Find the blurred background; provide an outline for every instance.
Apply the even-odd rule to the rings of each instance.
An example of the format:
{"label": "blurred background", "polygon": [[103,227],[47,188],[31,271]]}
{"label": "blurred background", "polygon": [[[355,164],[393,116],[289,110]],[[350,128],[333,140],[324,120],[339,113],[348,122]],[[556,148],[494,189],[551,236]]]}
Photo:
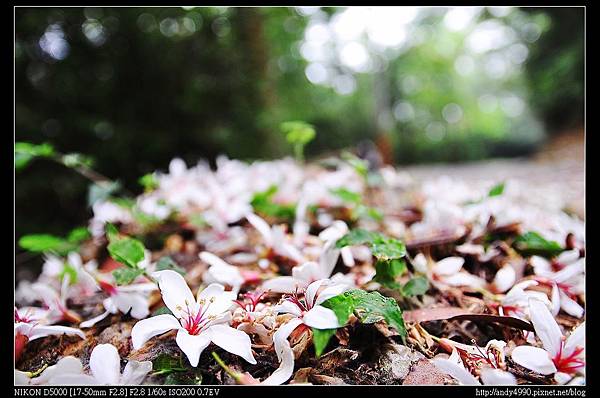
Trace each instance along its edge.
{"label": "blurred background", "polygon": [[[317,137],[306,149],[309,159],[374,142],[386,162],[398,165],[442,163],[448,165],[491,158],[534,157],[551,153],[550,160],[573,155],[562,150],[575,141],[583,170],[584,8],[441,8],[435,7],[307,8],[19,8],[15,10],[16,140],[37,143],[49,142],[62,152],[78,151],[94,158],[97,171],[121,182],[130,192],[141,193],[138,177],[157,169],[165,169],[175,155],[194,165],[199,158],[213,159],[220,154],[243,159],[270,159],[291,153],[279,128],[282,121],[301,120],[316,126]],[[67,168],[41,159],[16,175],[16,235],[41,232],[63,235],[76,225],[84,225],[91,214],[85,203],[89,182]]]}

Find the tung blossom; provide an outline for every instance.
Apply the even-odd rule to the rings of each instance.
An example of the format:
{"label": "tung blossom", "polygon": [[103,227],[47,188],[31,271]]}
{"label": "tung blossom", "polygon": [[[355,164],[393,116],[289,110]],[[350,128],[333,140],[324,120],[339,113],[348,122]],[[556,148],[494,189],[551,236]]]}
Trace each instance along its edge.
{"label": "tung blossom", "polygon": [[456,379],[462,384],[467,385],[480,385],[477,375],[485,385],[516,385],[516,379],[511,373],[504,370],[506,367],[504,351],[506,344],[504,341],[494,340],[489,341],[485,347],[480,347],[476,345],[468,345],[457,343],[447,339],[440,339],[440,345],[452,352],[449,358],[434,358],[433,362],[436,366]]}
{"label": "tung blossom", "polygon": [[351,287],[346,285],[336,284],[326,279],[321,279],[310,284],[304,291],[304,297],[300,298],[297,293],[290,296],[285,296],[283,302],[274,308],[275,312],[292,314],[293,318],[279,327],[273,336],[274,347],[280,363],[278,369],[262,384],[280,384],[292,377],[294,366],[294,355],[287,339],[294,330],[302,324],[318,329],[331,329],[341,327],[335,313],[330,309],[319,305],[328,299],[343,293]]}
{"label": "tung blossom", "polygon": [[570,315],[580,318],[583,316],[584,311],[583,307],[578,304],[577,299],[579,295],[584,293],[585,281],[585,258],[579,258],[579,249],[575,249],[564,252],[552,263],[542,257],[536,256],[532,256],[530,260],[534,268],[536,275],[536,279],[539,283],[553,288],[553,299],[554,307],[553,312],[556,316],[560,309]]}
{"label": "tung blossom", "polygon": [[299,263],[301,263],[305,261],[304,257],[296,247],[287,240],[287,237],[282,226],[275,226],[271,227],[264,219],[252,213],[248,213],[245,217],[251,225],[260,233],[263,238],[265,245],[281,256],[289,258]]}
{"label": "tung blossom", "polygon": [[97,284],[109,297],[103,300],[103,305],[106,311],[98,316],[81,323],[80,326],[84,328],[91,327],[109,315],[118,313],[119,311],[124,314],[130,313],[133,318],[140,319],[146,318],[149,314],[149,305],[148,294],[157,289],[155,283],[138,283],[122,286],[118,286],[102,280]]}
{"label": "tung blossom", "polygon": [[529,303],[531,321],[534,327],[536,335],[542,343],[543,347],[523,346],[516,347],[511,354],[513,360],[521,366],[544,375],[554,374],[554,378],[558,383],[563,384],[579,373],[583,374],[585,368],[584,355],[585,333],[585,321],[581,324],[567,337],[563,336],[559,326],[546,305],[538,300],[530,298]]}
{"label": "tung blossom", "polygon": [[310,261],[296,266],[292,268],[292,276],[283,276],[273,278],[263,283],[263,289],[278,293],[293,293],[298,290],[306,289],[310,284],[318,280],[331,278],[333,282],[353,286],[354,282],[343,274],[339,273],[331,277],[339,256],[340,250],[335,247],[335,240],[330,240],[325,245],[319,257],[319,262]]}
{"label": "tung blossom", "polygon": [[15,370],[15,384],[25,384],[40,385],[44,384],[55,385],[63,385],[67,384],[78,385],[139,385],[152,369],[152,362],[146,361],[141,362],[133,360],[128,361],[122,374],[120,373],[121,360],[116,347],[111,344],[99,344],[92,351],[89,362],[91,375],[84,374],[81,362],[77,358],[70,356],[65,357],[43,371],[39,377],[31,378],[28,373]]}
{"label": "tung blossom", "polygon": [[426,273],[430,281],[436,286],[443,288],[446,286],[465,286],[473,288],[483,288],[487,283],[485,280],[462,270],[465,259],[461,257],[448,257],[436,262],[432,267],[428,268],[426,257],[419,253],[414,259],[413,264],[418,271]]}
{"label": "tung blossom", "polygon": [[251,341],[247,334],[228,325],[231,315],[229,311],[236,296],[231,292],[226,292],[221,284],[213,283],[198,293],[196,300],[183,277],[175,271],[168,270],[156,272],[152,276],[157,280],[165,304],[173,314],[163,314],[139,321],[134,326],[131,333],[133,347],[139,350],[150,338],[172,330],[177,330],[176,342],[187,357],[191,365],[197,367],[202,351],[212,342],[230,353],[240,356],[250,363],[256,363],[251,350]]}

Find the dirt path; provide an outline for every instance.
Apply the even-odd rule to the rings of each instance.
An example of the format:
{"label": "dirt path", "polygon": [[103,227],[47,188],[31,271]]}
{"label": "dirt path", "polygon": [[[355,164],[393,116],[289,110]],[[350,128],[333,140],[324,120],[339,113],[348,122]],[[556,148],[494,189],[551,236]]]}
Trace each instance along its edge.
{"label": "dirt path", "polygon": [[404,168],[411,176],[418,180],[430,179],[445,175],[454,178],[463,180],[467,182],[487,180],[503,181],[511,179],[518,181],[525,186],[532,186],[548,192],[556,199],[562,201],[567,209],[584,218],[585,179],[584,164],[584,136],[582,130],[573,130],[560,135],[551,140],[542,151],[531,158],[503,159],[496,159],[470,163],[411,166]]}

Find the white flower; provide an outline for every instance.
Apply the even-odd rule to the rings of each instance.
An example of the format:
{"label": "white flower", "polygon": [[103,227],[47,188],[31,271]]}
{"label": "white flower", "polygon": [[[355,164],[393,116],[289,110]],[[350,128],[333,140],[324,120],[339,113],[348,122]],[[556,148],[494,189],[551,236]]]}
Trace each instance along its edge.
{"label": "white flower", "polygon": [[487,285],[486,280],[461,270],[464,263],[464,258],[460,257],[447,257],[437,262],[432,266],[428,276],[432,284],[443,287],[443,285],[452,286],[465,286],[473,288],[481,288]]}
{"label": "white flower", "polygon": [[301,324],[318,329],[329,329],[341,327],[335,313],[330,309],[319,305],[326,300],[342,293],[350,288],[346,285],[335,284],[326,279],[321,279],[310,284],[304,291],[304,298],[300,298],[297,294],[285,297],[283,302],[274,308],[275,312],[291,314],[295,317],[277,329],[273,336],[274,347],[281,366],[268,378],[264,380],[261,384],[281,384],[292,376],[294,367],[294,355],[287,339],[292,332]]}
{"label": "white flower", "polygon": [[502,369],[505,367],[504,356],[504,349],[507,343],[497,340],[492,340],[487,343],[485,348],[457,343],[447,339],[442,339],[442,344],[450,348],[452,352],[449,358],[434,358],[433,362],[436,366],[456,379],[462,384],[467,385],[479,385],[481,384],[473,374],[474,373],[480,376],[482,383],[488,385],[516,385],[516,378],[512,374]]}
{"label": "white flower", "polygon": [[176,342],[188,358],[192,366],[196,367],[203,350],[212,342],[227,351],[243,358],[250,363],[256,363],[251,350],[251,342],[248,335],[227,325],[231,315],[228,310],[233,306],[234,293],[225,292],[223,285],[213,283],[200,292],[195,300],[183,277],[175,271],[167,270],[157,272],[153,274],[158,282],[164,303],[174,315],[165,314],[142,320],[135,324],[131,332],[133,348],[139,349],[151,338],[171,330],[177,330]]}
{"label": "white flower", "polygon": [[536,286],[539,284],[537,281],[528,279],[515,284],[502,299],[498,308],[499,314],[502,316],[511,316],[523,319],[529,318],[529,299],[534,298],[544,303],[549,309],[553,307],[552,303],[543,292],[532,290],[526,290],[530,287]]}
{"label": "white flower", "polygon": [[[349,229],[346,223],[340,220],[337,220],[332,223],[333,224],[319,233],[319,238],[325,242],[336,242],[346,234],[349,230]],[[340,249],[340,253],[343,261],[346,266],[351,267],[355,265],[354,257],[351,246],[346,246]]]}
{"label": "white flower", "polygon": [[96,282],[89,270],[97,268],[96,260],[92,260],[84,264],[79,254],[75,252],[70,252],[67,257],[67,261],[54,255],[47,255],[43,267],[41,280],[53,284],[65,279],[69,280],[66,293],[66,298],[88,296],[94,294],[98,289]]}
{"label": "white flower", "polygon": [[65,321],[77,323],[81,320],[78,314],[68,309],[66,303],[68,294],[69,278],[64,278],[61,285],[60,293],[55,290],[51,287],[44,283],[38,282],[31,285],[31,289],[36,295],[39,300],[41,300],[48,311],[45,318],[47,324],[52,324]]}
{"label": "white flower", "polygon": [[579,250],[575,249],[561,253],[553,264],[563,268],[556,272],[553,272],[552,265],[548,260],[538,256],[532,256],[530,260],[536,274],[536,280],[542,284],[553,287],[553,299],[554,307],[553,312],[556,316],[561,308],[564,311],[569,315],[581,318],[584,312],[584,308],[577,303],[576,297],[584,292],[585,282],[585,258],[579,258]]}
{"label": "white flower", "polygon": [[229,264],[214,254],[204,251],[200,253],[200,259],[210,265],[209,269],[203,274],[203,280],[206,284],[215,283],[232,286],[234,293],[238,292],[240,287],[245,283],[245,278],[237,267]]}
{"label": "white flower", "polygon": [[84,328],[91,327],[106,317],[110,314],[115,314],[120,311],[124,314],[129,312],[132,317],[138,319],[146,318],[149,314],[149,301],[148,294],[157,289],[155,283],[136,283],[129,285],[119,286],[103,281],[98,281],[99,287],[110,296],[103,300],[103,305],[106,311],[98,316],[81,323],[80,326]]}
{"label": "white flower", "polygon": [[555,380],[562,385],[578,373],[583,373],[585,364],[584,359],[585,329],[585,322],[581,323],[566,339],[562,334],[559,326],[546,305],[538,300],[529,299],[531,321],[534,327],[536,335],[542,343],[543,348],[528,346],[520,346],[515,348],[511,354],[513,360],[518,364],[526,368],[544,375],[555,374]]}
{"label": "white flower", "polygon": [[299,263],[301,263],[305,261],[304,257],[297,248],[287,241],[287,237],[282,226],[273,226],[272,229],[266,221],[253,213],[248,213],[246,217],[250,224],[256,228],[263,238],[265,245],[270,248],[279,255],[289,258]]}
{"label": "white flower", "polygon": [[[302,290],[308,287],[308,285],[318,280],[330,278],[340,253],[340,250],[335,247],[335,241],[329,240],[325,245],[319,258],[319,262],[310,261],[296,266],[292,268],[292,276],[283,276],[273,278],[263,283],[263,289],[279,293],[292,293],[298,290]],[[333,280],[353,286],[355,284],[350,279],[346,278],[341,274],[337,274],[331,279]]]}
{"label": "white flower", "polygon": [[84,333],[78,329],[70,327],[44,324],[45,319],[39,319],[33,315],[29,317],[15,309],[14,337],[15,345],[15,357],[19,358],[26,344],[31,341],[44,337],[52,335],[60,335],[64,334],[71,335],[76,335],[81,338],[85,338]]}
{"label": "white flower", "polygon": [[[84,374],[81,364],[78,359],[69,356],[61,359],[57,364],[46,369],[39,377],[30,379],[29,384],[39,384],[62,385],[66,384],[81,385],[93,384],[108,385],[136,385],[140,384],[152,369],[152,362],[148,361],[141,362],[133,360],[128,361],[122,375],[120,371],[121,360],[116,347],[111,344],[99,344],[92,351],[90,357],[89,364],[91,375]],[[20,381],[24,380],[23,374],[20,374]],[[14,378],[17,379],[17,373]]]}
{"label": "white flower", "polygon": [[93,237],[97,238],[104,235],[104,226],[107,222],[114,223],[120,222],[126,224],[133,222],[133,218],[129,210],[115,203],[108,201],[98,201],[93,204],[92,208],[94,215],[89,224],[89,229]]}

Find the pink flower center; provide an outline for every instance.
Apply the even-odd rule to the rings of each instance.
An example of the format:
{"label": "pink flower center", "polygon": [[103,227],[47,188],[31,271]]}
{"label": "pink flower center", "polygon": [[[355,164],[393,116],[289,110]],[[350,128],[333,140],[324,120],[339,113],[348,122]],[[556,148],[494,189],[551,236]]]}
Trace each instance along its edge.
{"label": "pink flower center", "polygon": [[201,304],[198,311],[195,314],[189,307],[188,303],[186,301],[186,310],[184,311],[185,317],[180,319],[180,323],[185,330],[187,330],[190,335],[197,335],[201,333],[205,328],[212,320],[212,317],[206,316],[206,312],[210,306],[213,300],[209,300],[206,305]]}
{"label": "pink flower center", "polygon": [[573,300],[577,300],[577,295],[572,291],[573,287],[572,285],[562,282],[556,282],[546,278],[541,277],[537,277],[533,279],[537,281],[540,283],[540,284],[551,287],[555,284],[557,285],[558,289],[559,289]]}
{"label": "pink flower center", "polygon": [[558,372],[570,374],[574,373],[581,368],[585,366],[585,362],[583,359],[579,358],[580,354],[584,351],[584,347],[577,347],[567,356],[563,356],[563,352],[565,343],[564,340],[561,343],[560,349],[554,358],[552,358],[554,364]]}
{"label": "pink flower center", "polygon": [[234,303],[247,312],[253,312],[256,310],[257,306],[260,302],[266,293],[267,292],[258,292],[248,292],[243,295],[243,300],[234,300]]}

